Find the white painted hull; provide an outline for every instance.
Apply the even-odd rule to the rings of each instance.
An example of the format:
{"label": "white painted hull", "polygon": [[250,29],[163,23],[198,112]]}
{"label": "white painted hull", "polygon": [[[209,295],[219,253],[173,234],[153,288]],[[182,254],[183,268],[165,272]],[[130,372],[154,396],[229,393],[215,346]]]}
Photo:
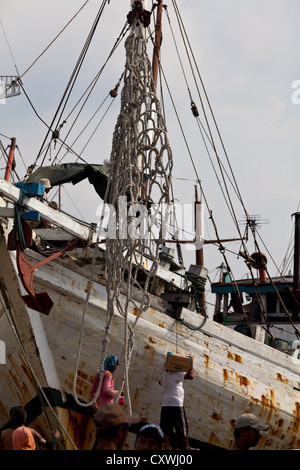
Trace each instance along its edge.
{"label": "white painted hull", "polygon": [[[163,313],[163,305],[160,301],[160,307],[148,309],[138,321],[135,332],[129,377],[132,412],[151,422],[159,423],[162,392],[159,382],[167,351],[177,351],[194,356],[195,379],[185,384],[185,405],[189,423],[189,436],[194,440],[228,449],[233,436],[233,421],[243,412],[253,412],[270,425],[270,430],[258,445],[257,449],[287,449],[300,447],[298,432],[300,413],[300,386],[299,367],[300,361],[208,319],[200,331],[190,329]],[[73,384],[83,311],[89,279],[89,265],[75,268],[74,262],[68,257],[63,260],[50,262],[36,271],[34,280],[36,292],[47,291],[55,303],[48,317],[23,307],[18,311],[14,310],[18,330],[23,338],[24,346],[35,373],[42,386],[60,393],[65,403],[54,407],[65,430],[63,434],[65,448],[72,449],[74,444],[81,449],[90,449],[93,443],[94,432],[90,409],[82,407],[78,412],[68,408],[69,400],[73,393]],[[95,373],[99,368],[106,321],[106,289],[99,269],[95,273],[93,286],[85,320],[85,331],[78,371],[77,396],[88,403],[90,387]],[[7,347],[7,363],[1,365],[0,390],[1,414],[0,427],[7,423],[9,408],[17,404],[27,405],[37,394],[22,352],[2,310],[0,322],[0,339],[5,340]],[[121,387],[124,362],[123,318],[116,312],[110,328],[108,354],[115,354],[120,358],[121,366],[115,374],[115,386]],[[200,325],[202,317],[184,308],[183,315],[185,322],[195,326]],[[44,417],[40,416],[33,424],[49,436],[49,429]],[[40,259],[40,255],[27,250],[27,257],[34,264]],[[54,428],[60,426],[47,407]],[[7,278],[8,268],[1,263],[3,276]],[[9,299],[12,305],[20,301],[15,297]],[[135,319],[133,308],[130,318]]]}

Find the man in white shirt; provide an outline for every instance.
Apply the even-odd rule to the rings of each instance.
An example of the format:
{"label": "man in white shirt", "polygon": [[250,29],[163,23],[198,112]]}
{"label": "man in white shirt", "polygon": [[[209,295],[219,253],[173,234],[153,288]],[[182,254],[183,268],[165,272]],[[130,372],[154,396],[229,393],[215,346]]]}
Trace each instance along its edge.
{"label": "man in white shirt", "polygon": [[188,372],[174,372],[165,370],[162,377],[163,393],[160,426],[164,433],[165,437],[165,444],[166,450],[171,449],[170,444],[170,437],[174,427],[178,436],[182,439],[182,448],[185,450],[193,450],[189,447],[188,440],[188,426],[184,406],[184,395],[183,380],[192,380],[194,376],[193,364]]}

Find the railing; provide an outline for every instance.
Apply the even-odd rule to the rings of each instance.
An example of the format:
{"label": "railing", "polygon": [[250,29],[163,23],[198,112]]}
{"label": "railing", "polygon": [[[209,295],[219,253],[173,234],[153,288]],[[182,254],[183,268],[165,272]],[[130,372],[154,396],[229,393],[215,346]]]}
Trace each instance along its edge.
{"label": "railing", "polygon": [[0,76],[0,99],[3,99],[12,97],[17,96],[21,94],[21,89],[20,85],[17,81],[18,77],[14,76]]}

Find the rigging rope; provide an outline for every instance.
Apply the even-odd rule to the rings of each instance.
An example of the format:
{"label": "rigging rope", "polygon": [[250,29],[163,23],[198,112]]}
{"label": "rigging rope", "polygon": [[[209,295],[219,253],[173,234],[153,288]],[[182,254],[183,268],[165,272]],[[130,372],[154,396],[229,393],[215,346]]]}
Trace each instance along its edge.
{"label": "rigging rope", "polygon": [[0,22],[3,32],[8,48],[15,68],[18,75],[19,77],[19,73],[14,56],[10,45],[2,22],[0,18]]}
{"label": "rigging rope", "polygon": [[[79,73],[86,55],[89,48],[94,35],[106,4],[108,0],[103,0],[102,4],[97,14],[93,24],[78,59],[65,90],[62,97],[56,112],[49,127],[51,130],[54,126],[54,132],[59,131],[58,127],[58,123],[60,122],[62,114],[65,108],[70,96],[70,94],[74,86]],[[50,131],[48,131],[45,137],[40,150],[35,161],[34,165],[35,165],[40,156],[45,143],[48,137]],[[57,124],[53,126],[57,118],[58,117]],[[61,108],[60,117],[58,115]],[[44,161],[46,154],[43,160]]]}
{"label": "rigging rope", "polygon": [[[58,130],[55,131],[53,127],[54,119],[50,126],[41,118],[26,92],[23,83],[19,82],[22,89],[33,110],[39,119],[48,129],[47,135],[39,152],[39,154],[34,163],[28,169],[24,179],[30,174],[37,163],[38,158],[44,153],[43,162],[44,162],[52,142],[54,134],[56,134],[55,141],[59,141],[61,144],[52,163],[58,158],[58,154],[64,146],[66,150],[65,155],[60,159],[60,163],[68,152],[73,153],[76,157],[85,163],[87,163],[81,156],[82,153],[89,141],[85,145],[80,154],[79,154],[73,150],[73,145],[82,133],[77,137],[71,145],[67,145],[66,140],[69,134],[83,109],[102,73],[109,60],[127,33],[128,29],[125,24],[122,30],[106,60],[104,64],[89,85],[62,123],[58,126]],[[72,126],[64,140],[60,138],[60,131],[63,126],[87,93],[88,94],[75,119]],[[100,105],[84,129],[89,125],[101,106]],[[47,137],[51,133],[50,141],[45,145]],[[99,123],[89,140],[91,139],[100,124]]]}
{"label": "rigging rope", "polygon": [[[88,94],[78,113],[66,137],[67,138],[76,122],[79,116],[91,95],[96,85],[106,66],[108,62],[127,33],[129,29],[128,25],[124,24],[123,28],[111,50],[106,60],[101,68],[89,85],[80,98],[69,113],[60,126],[60,128],[66,123],[77,107],[86,94]],[[61,149],[61,146],[54,159],[56,160]]]}
{"label": "rigging rope", "polygon": [[68,22],[64,27],[55,37],[50,43],[35,60],[23,73],[19,78],[20,79],[24,77],[24,76],[35,64],[44,54],[52,45],[64,31],[69,25],[77,16],[83,9],[89,1],[90,0],[86,0],[86,1],[75,14]]}
{"label": "rigging rope", "polygon": [[[233,179],[231,183],[238,198],[248,219],[249,217],[244,204],[230,163],[229,158],[214,115],[207,93],[192,50],[176,1],[172,0],[173,5],[184,44],[198,93],[209,134],[209,137],[200,121],[198,110],[195,114],[195,107],[187,80],[185,72],[182,65],[181,59],[179,58],[185,80],[192,105],[192,110],[194,115],[197,119],[202,138],[205,144],[203,132],[204,132],[215,153],[228,199],[228,201],[225,197],[224,191],[220,184],[221,190],[236,227],[241,239],[245,252],[248,252],[242,236],[225,179],[224,174],[230,179],[222,163],[217,151],[210,126],[208,120],[204,105],[196,79],[187,45],[188,44],[191,54],[209,109],[228,165]],[[267,324],[267,316],[265,307],[262,301],[258,286],[256,286],[256,293],[262,314]],[[284,309],[290,321],[290,316],[266,268],[266,271]],[[253,274],[251,265],[247,263],[254,285],[256,285]],[[238,299],[240,294],[235,282],[234,285]],[[292,322],[297,337],[299,335],[299,331]],[[222,254],[226,253],[220,242],[220,250]],[[228,269],[232,274],[227,261],[224,257]],[[243,308],[244,315],[247,320],[247,315]],[[171,27],[173,39],[176,40]],[[206,150],[209,155],[207,146],[205,143]],[[176,49],[178,53],[178,46],[175,44]],[[209,210],[211,218],[213,213]],[[267,328],[271,336],[269,329],[268,323]],[[200,125],[204,131],[201,131]],[[192,165],[195,167],[193,160]],[[216,176],[216,171],[213,165]],[[260,252],[259,248],[256,249]],[[200,185],[199,177],[198,181]],[[170,28],[171,25],[169,20]],[[209,154],[210,160],[212,161]],[[255,244],[256,241],[254,236]]]}

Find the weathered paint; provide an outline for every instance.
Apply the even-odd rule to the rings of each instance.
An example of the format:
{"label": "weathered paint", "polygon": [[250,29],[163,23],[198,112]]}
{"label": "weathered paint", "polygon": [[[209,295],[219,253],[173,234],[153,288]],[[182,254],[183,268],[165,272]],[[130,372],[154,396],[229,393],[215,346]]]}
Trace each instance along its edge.
{"label": "weathered paint", "polygon": [[237,362],[242,363],[242,361],[241,356],[237,354],[232,354],[229,350],[227,356],[230,359],[235,360]]}

